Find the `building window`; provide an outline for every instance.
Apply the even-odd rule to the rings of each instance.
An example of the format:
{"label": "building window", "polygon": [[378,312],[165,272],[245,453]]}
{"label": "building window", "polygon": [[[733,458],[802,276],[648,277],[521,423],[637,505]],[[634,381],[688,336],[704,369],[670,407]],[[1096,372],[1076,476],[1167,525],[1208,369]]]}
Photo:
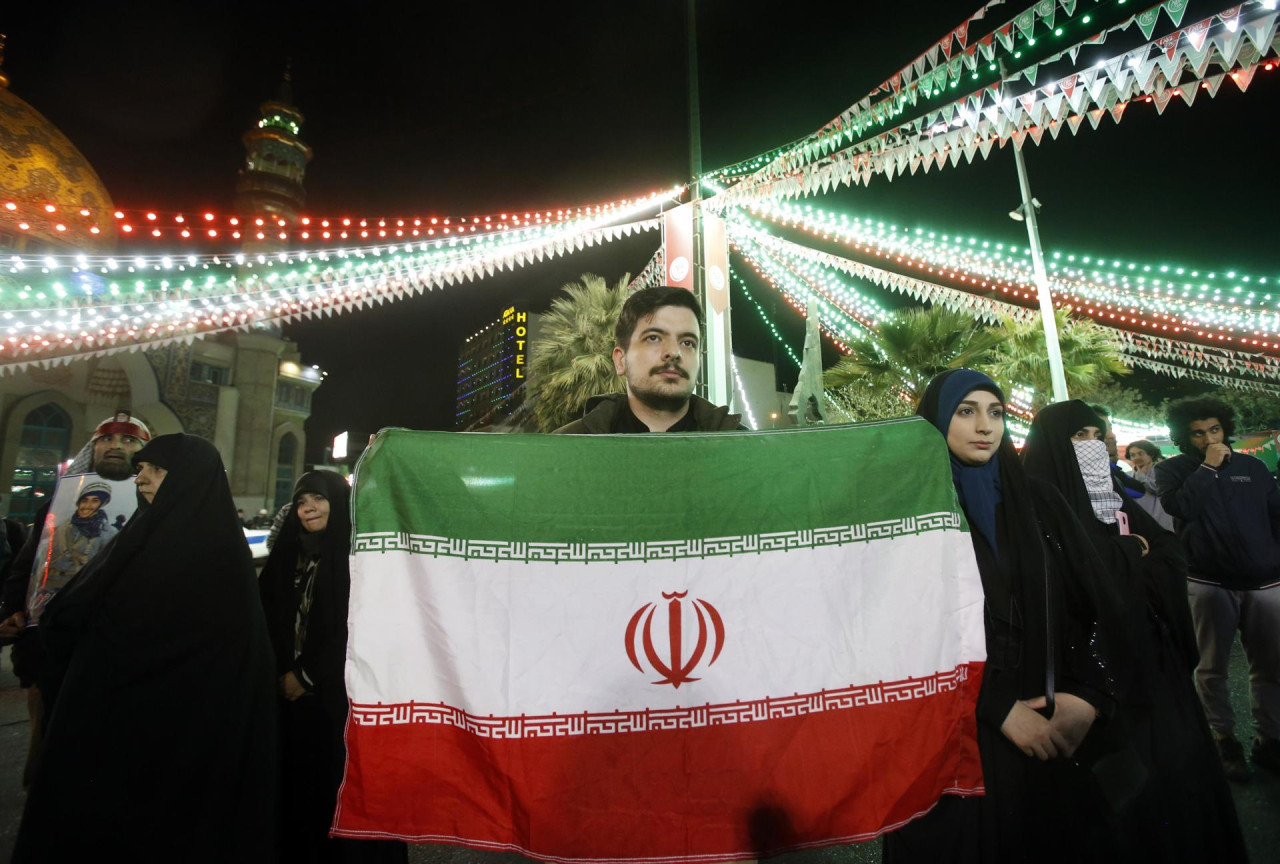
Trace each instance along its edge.
{"label": "building window", "polygon": [[24,523],[30,523],[41,506],[48,501],[56,485],[59,465],[69,456],[71,419],[63,409],[54,403],[48,403],[31,410],[24,419],[11,487],[9,516]]}
{"label": "building window", "polygon": [[280,440],[278,447],[274,504],[277,511],[292,500],[293,485],[295,480],[294,462],[297,448],[297,437],[291,433],[286,433]]}
{"label": "building window", "polygon": [[277,387],[276,400],[276,405],[288,409],[300,411],[310,411],[311,388],[295,384],[280,382]]}
{"label": "building window", "polygon": [[190,369],[190,380],[222,386],[229,386],[231,378],[231,370],[227,367],[196,361],[192,361]]}

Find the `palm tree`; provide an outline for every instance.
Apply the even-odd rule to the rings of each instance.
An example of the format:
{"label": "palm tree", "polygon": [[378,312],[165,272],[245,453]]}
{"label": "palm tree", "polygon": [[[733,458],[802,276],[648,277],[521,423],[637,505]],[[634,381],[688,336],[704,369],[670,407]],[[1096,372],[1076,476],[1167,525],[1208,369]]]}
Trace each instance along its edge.
{"label": "palm tree", "polygon": [[865,389],[867,396],[890,397],[881,404],[886,411],[899,403],[915,404],[933,376],[946,370],[976,364],[991,348],[999,338],[970,315],[936,306],[904,309],[879,326],[878,332],[848,342],[851,353],[824,374],[824,386],[836,390],[851,386]]}
{"label": "palm tree", "polygon": [[[1000,337],[980,366],[1011,394],[1013,386],[1033,390],[1032,409],[1036,410],[1053,401],[1051,377],[1043,328],[1039,316],[1023,322],[1005,318],[994,330]],[[1111,376],[1127,375],[1131,370],[1121,361],[1118,343],[1107,329],[1088,319],[1072,317],[1070,306],[1054,311],[1068,392],[1088,393],[1111,380]]]}
{"label": "palm tree", "polygon": [[630,275],[626,274],[611,288],[603,278],[592,274],[583,274],[579,280],[563,285],[564,296],[558,297],[541,320],[539,338],[531,347],[529,385],[531,396],[536,397],[535,413],[542,432],[549,432],[581,416],[586,400],[594,394],[624,392],[623,380],[617,376],[611,356],[614,345],[614,327],[625,301]]}

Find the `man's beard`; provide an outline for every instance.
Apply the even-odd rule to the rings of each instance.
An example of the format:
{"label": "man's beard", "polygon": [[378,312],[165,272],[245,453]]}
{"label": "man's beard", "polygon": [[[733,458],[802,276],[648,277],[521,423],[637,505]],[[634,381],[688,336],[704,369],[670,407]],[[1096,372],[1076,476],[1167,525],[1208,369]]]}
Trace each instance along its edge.
{"label": "man's beard", "polygon": [[126,453],[123,459],[107,459],[106,455],[95,463],[94,468],[95,473],[109,480],[116,481],[126,480],[133,476],[133,467]]}
{"label": "man's beard", "polygon": [[[641,403],[654,410],[668,413],[678,411],[686,407],[690,399],[690,394],[656,389],[648,389],[633,383],[631,387],[631,392]],[[657,375],[666,370],[673,370],[679,372],[685,379],[689,380],[688,372],[675,363],[662,366],[655,367],[649,372],[650,377]]]}

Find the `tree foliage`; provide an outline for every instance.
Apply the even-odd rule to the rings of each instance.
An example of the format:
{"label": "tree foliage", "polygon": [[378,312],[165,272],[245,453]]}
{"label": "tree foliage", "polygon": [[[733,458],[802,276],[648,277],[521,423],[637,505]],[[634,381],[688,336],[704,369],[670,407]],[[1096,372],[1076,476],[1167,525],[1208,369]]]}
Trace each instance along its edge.
{"label": "tree foliage", "polygon": [[[1033,408],[1037,409],[1052,401],[1052,387],[1043,330],[1038,318],[1022,323],[1008,317],[985,327],[969,314],[935,306],[902,310],[869,336],[849,342],[851,353],[823,375],[834,416],[860,420],[899,416],[909,412],[933,377],[952,368],[971,367],[988,373],[1011,395],[1014,386],[1035,391]],[[1086,319],[1071,318],[1069,308],[1055,313],[1068,388],[1073,393],[1093,394],[1088,398],[1128,409],[1137,399],[1125,399],[1121,389],[1113,383],[1115,377],[1130,373],[1120,358],[1119,346],[1106,329]],[[1143,413],[1133,412],[1134,420],[1161,409],[1149,407]]]}
{"label": "tree foliage", "polygon": [[[871,393],[890,397],[882,405],[887,409],[901,401],[914,405],[933,376],[949,369],[977,365],[995,344],[997,337],[970,315],[938,306],[903,310],[881,325],[877,333],[849,342],[851,353],[824,374],[824,386],[838,392],[848,384],[868,388]],[[855,403],[871,397],[852,390]]]}
{"label": "tree foliage", "polygon": [[[1010,394],[1014,386],[1034,389],[1033,411],[1053,402],[1052,384],[1045,336],[1040,319],[1036,317],[1024,322],[1004,318],[993,330],[998,336],[993,347],[978,365]],[[1130,371],[1120,359],[1119,345],[1107,329],[1087,319],[1071,317],[1069,307],[1055,310],[1059,341],[1068,391],[1072,393],[1087,393],[1112,380],[1112,376],[1128,375]]]}
{"label": "tree foliage", "polygon": [[855,382],[823,391],[827,401],[828,423],[849,423],[885,419],[910,415],[914,410],[914,403],[904,396],[893,392],[876,390],[863,384]]}
{"label": "tree foliage", "polygon": [[530,348],[530,396],[536,399],[535,410],[540,430],[549,432],[581,416],[587,399],[598,394],[624,392],[623,380],[617,376],[611,356],[614,345],[614,327],[626,298],[625,290],[631,275],[626,274],[612,287],[600,276],[584,273],[578,281],[567,283],[541,320],[539,338]]}

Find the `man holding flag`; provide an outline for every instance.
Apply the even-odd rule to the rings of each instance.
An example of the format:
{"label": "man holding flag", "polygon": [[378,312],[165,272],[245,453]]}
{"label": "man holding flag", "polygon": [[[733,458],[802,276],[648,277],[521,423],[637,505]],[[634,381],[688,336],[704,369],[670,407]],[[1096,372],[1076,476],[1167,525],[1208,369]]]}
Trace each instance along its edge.
{"label": "man holding flag", "polygon": [[699,372],[703,311],[692,293],[681,288],[662,286],[642,289],[627,299],[616,325],[613,359],[618,376],[626,378],[626,393],[594,396],[588,400],[583,417],[556,430],[554,434],[588,434],[715,431],[741,429],[740,417],[693,394],[693,388]]}

